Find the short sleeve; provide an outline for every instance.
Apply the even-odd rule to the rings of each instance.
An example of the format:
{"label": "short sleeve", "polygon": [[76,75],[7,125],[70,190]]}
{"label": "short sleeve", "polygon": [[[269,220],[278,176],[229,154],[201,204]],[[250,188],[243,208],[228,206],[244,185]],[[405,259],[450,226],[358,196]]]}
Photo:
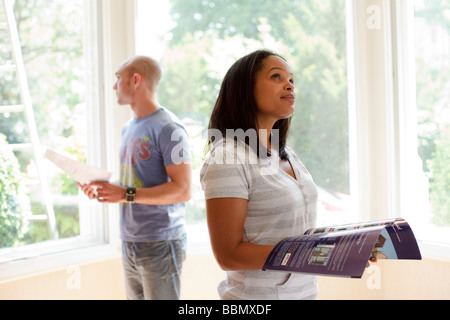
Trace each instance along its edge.
{"label": "short sleeve", "polygon": [[164,166],[166,167],[173,164],[180,164],[186,162],[190,162],[191,160],[190,148],[188,135],[186,131],[182,126],[175,123],[170,123],[165,126],[162,130],[159,140],[159,146],[163,159]]}
{"label": "short sleeve", "polygon": [[236,198],[249,199],[249,190],[248,167],[246,164],[239,161],[234,148],[232,150],[226,149],[221,145],[214,148],[203,165],[200,174],[200,182],[205,195],[205,199],[207,200],[215,198]]}

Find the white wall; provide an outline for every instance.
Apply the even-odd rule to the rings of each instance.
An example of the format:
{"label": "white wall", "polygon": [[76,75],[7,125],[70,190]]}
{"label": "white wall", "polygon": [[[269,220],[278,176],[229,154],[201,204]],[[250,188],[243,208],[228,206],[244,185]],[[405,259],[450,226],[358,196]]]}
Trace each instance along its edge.
{"label": "white wall", "polygon": [[[375,264],[378,268],[370,274],[367,269],[362,279],[346,279],[330,277],[319,277],[319,300],[349,299],[368,300],[425,300],[429,299],[442,300],[450,300],[450,262],[428,259],[420,261],[380,261]],[[3,282],[0,282],[0,300],[16,299],[20,300],[37,299],[64,300],[90,299],[97,300],[120,300],[125,299],[122,271],[121,260],[118,256],[105,260],[71,267]],[[219,299],[216,289],[217,284],[223,278],[224,273],[217,265],[212,255],[189,255],[183,267],[182,287],[181,298],[185,300],[215,300]]]}

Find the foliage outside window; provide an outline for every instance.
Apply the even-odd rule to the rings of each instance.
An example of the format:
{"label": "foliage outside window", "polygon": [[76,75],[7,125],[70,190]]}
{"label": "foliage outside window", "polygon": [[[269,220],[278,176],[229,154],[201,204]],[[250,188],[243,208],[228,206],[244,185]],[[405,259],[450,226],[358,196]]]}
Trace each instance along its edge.
{"label": "foliage outside window", "polygon": [[[284,56],[294,70],[297,96],[296,108],[289,142],[313,176],[320,189],[321,218],[327,223],[342,222],[351,218],[348,214],[350,209],[348,119],[346,45],[346,0],[297,1],[293,0],[274,1],[248,0],[244,1],[228,0],[166,0],[163,5],[170,7],[170,13],[159,20],[155,13],[154,19],[148,19],[147,15],[162,7],[162,1],[155,5],[143,0],[138,2],[138,14],[145,23],[138,24],[138,45],[148,41],[153,34],[155,40],[141,53],[155,55],[155,48],[164,46],[160,57],[165,72],[157,94],[160,103],[176,113],[185,123],[191,134],[194,157],[194,177],[198,180],[198,171],[204,159],[203,149],[209,117],[225,73],[235,60],[256,49],[268,48]],[[187,216],[189,221],[197,221],[205,218],[203,193],[196,180],[193,200],[189,205]],[[165,32],[160,29],[167,24]]]}
{"label": "foliage outside window", "polygon": [[16,158],[13,153],[8,147],[5,136],[0,133],[0,149],[2,153],[0,160],[0,248],[5,247],[10,247],[15,245],[16,241],[22,237],[23,217],[20,198],[19,197],[21,193],[19,165]]}
{"label": "foliage outside window", "polygon": [[[86,87],[85,83],[86,65],[86,47],[83,28],[86,11],[86,2],[82,0],[65,1],[61,0],[15,0],[14,9],[33,106],[41,145],[64,151],[81,161],[86,160]],[[13,186],[26,192],[26,197],[20,197],[11,190],[3,196],[3,189],[0,204],[2,208],[7,207],[8,219],[23,217],[20,224],[17,220],[7,236],[3,234],[0,247],[19,246],[38,243],[54,239],[46,220],[36,218],[48,214],[37,179],[36,162],[31,149],[17,149],[12,153],[3,153],[3,145],[6,143],[10,145],[28,143],[31,139],[24,113],[13,112],[0,114],[0,131],[5,137],[2,147],[1,164],[10,166],[16,162],[20,174],[7,172],[7,176],[2,176],[2,186]],[[78,194],[75,182],[50,163],[46,162],[46,171],[49,179],[59,239],[80,236],[80,224]],[[0,105],[17,105],[22,103],[15,73],[2,73],[0,80]],[[7,28],[1,28],[0,33],[0,64],[14,64]],[[0,13],[0,22],[5,22],[5,17]]]}
{"label": "foliage outside window", "polygon": [[416,67],[416,77],[417,103],[418,115],[417,119],[418,131],[418,150],[423,162],[423,170],[429,178],[429,196],[431,215],[430,222],[437,226],[450,226],[450,5],[449,1],[431,0],[415,0]]}

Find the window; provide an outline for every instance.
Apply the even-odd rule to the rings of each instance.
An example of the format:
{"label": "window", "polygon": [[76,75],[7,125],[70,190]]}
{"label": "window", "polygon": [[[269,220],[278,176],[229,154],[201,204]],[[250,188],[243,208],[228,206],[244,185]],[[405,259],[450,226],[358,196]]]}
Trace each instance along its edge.
{"label": "window", "polygon": [[[12,4],[17,25],[34,117],[37,124],[37,133],[39,146],[38,153],[44,151],[43,147],[48,147],[68,154],[74,158],[98,166],[102,165],[101,133],[99,115],[99,85],[97,23],[97,2],[81,0],[66,1],[60,0],[41,0],[35,1],[17,0],[8,2]],[[24,103],[20,91],[15,68],[3,69],[0,78],[0,104],[4,107],[0,115],[1,179],[0,218],[0,261],[4,262],[103,243],[105,237],[103,225],[104,213],[99,205],[80,196],[75,183],[57,167],[44,159],[42,168],[30,145],[34,133],[20,108],[12,108]],[[0,10],[0,64],[12,66],[19,62],[15,58],[9,38],[5,14]],[[39,183],[46,179],[50,197],[46,197],[45,185]],[[38,172],[43,172],[44,176],[40,177]]]}
{"label": "window", "polygon": [[424,242],[450,245],[449,233],[450,229],[450,115],[450,4],[444,1],[428,0],[415,0],[413,1],[398,1],[396,9],[398,34],[397,38],[399,79],[399,120],[403,157],[400,168],[403,211],[407,219],[414,223],[416,236]]}
{"label": "window", "polygon": [[[136,52],[158,58],[163,66],[163,78],[158,91],[159,102],[177,114],[184,123],[191,136],[194,161],[194,183],[193,198],[189,203],[187,211],[187,223],[191,229],[196,224],[204,227],[205,213],[205,201],[199,181],[199,172],[204,159],[204,150],[209,117],[226,71],[238,58],[257,49],[268,48],[284,56],[294,69],[298,99],[289,142],[313,176],[320,189],[320,203],[319,224],[341,223],[355,219],[350,192],[349,135],[347,92],[346,0],[296,1],[285,0],[274,6],[272,1],[169,0],[154,2],[137,0]],[[199,232],[191,232],[193,238]]]}

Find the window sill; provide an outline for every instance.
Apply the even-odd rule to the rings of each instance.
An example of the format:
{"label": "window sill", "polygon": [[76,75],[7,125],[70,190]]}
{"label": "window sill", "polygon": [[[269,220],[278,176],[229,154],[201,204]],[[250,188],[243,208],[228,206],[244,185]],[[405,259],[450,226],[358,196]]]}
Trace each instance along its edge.
{"label": "window sill", "polygon": [[429,259],[450,262],[450,245],[448,245],[426,241],[418,241],[418,244],[423,258],[427,258]]}
{"label": "window sill", "polygon": [[0,263],[0,283],[40,274],[59,269],[67,268],[82,264],[91,263],[118,257],[120,256],[120,250],[116,245],[110,244],[103,244],[99,245],[93,245],[88,247],[70,250],[67,250],[63,252],[26,258],[19,260]]}

